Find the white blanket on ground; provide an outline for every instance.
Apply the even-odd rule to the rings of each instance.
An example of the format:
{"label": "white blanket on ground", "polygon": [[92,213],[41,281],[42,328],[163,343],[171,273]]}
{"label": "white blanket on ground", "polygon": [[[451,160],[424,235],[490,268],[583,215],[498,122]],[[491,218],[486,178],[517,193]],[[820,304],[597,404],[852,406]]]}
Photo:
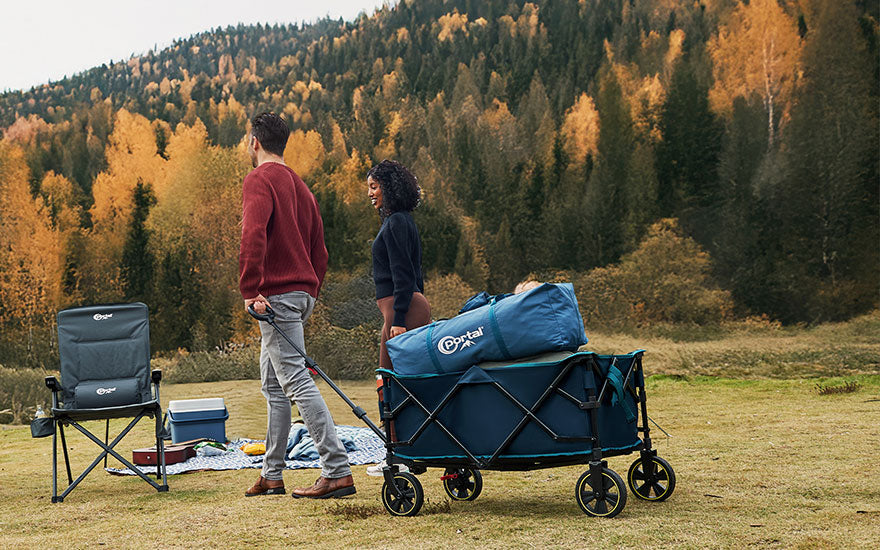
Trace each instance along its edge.
{"label": "white blanket on ground", "polygon": [[[241,439],[229,443],[226,447],[230,450],[218,456],[199,456],[193,457],[183,462],[167,466],[166,470],[168,475],[207,470],[235,470],[262,467],[263,456],[248,456],[239,447],[248,443],[261,442],[263,440]],[[386,451],[383,443],[369,428],[350,426],[337,426],[337,431],[340,436],[346,436],[355,442],[357,449],[348,453],[350,465],[358,465],[378,463],[385,458]],[[320,468],[320,460],[302,461],[286,460],[286,469],[315,468]],[[116,475],[137,475],[129,469],[106,468],[107,472]],[[141,466],[142,471],[148,475],[155,474],[155,466]]]}

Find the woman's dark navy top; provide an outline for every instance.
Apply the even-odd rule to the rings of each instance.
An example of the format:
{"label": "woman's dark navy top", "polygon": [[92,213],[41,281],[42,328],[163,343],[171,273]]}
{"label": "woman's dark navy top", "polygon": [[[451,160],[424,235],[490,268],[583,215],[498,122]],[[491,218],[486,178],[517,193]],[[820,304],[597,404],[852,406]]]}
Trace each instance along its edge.
{"label": "woman's dark navy top", "polygon": [[394,295],[394,326],[405,326],[405,318],[414,292],[423,292],[424,286],[421,265],[421,246],[419,234],[411,212],[394,212],[385,219],[372,245],[372,255],[373,277],[376,288],[376,300]]}

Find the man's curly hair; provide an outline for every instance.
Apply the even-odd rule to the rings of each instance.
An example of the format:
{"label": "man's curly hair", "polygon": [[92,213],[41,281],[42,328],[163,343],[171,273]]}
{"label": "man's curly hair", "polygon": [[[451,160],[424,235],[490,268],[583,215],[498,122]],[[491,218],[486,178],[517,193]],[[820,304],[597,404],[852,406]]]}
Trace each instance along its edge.
{"label": "man's curly hair", "polygon": [[408,212],[413,210],[420,204],[421,190],[416,177],[405,167],[397,161],[389,160],[384,160],[369,169],[367,177],[372,178],[378,183],[382,192],[382,216],[386,217],[395,212]]}

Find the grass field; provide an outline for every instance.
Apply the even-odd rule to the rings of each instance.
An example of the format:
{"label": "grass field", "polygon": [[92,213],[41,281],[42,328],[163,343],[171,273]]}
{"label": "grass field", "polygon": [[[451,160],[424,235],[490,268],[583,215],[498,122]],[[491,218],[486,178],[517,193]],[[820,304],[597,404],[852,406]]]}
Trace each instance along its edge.
{"label": "grass field", "polygon": [[[657,431],[656,447],[677,471],[678,483],[672,498],[662,503],[648,503],[630,497],[622,514],[610,520],[591,518],[582,513],[574,500],[574,484],[584,467],[567,467],[522,473],[485,472],[483,494],[473,503],[448,503],[435,469],[421,476],[428,501],[419,517],[390,518],[379,500],[380,479],[364,476],[364,466],[354,468],[358,495],[339,501],[301,502],[284,495],[246,499],[242,493],[258,475],[256,470],[197,473],[170,477],[171,492],[159,495],[140,480],[94,472],[61,504],[50,504],[50,440],[32,440],[26,427],[0,426],[0,535],[6,548],[146,547],[175,548],[313,546],[322,547],[464,547],[519,548],[654,547],[699,548],[762,547],[795,548],[870,548],[880,536],[880,493],[875,455],[880,439],[880,376],[856,376],[861,388],[854,393],[820,396],[813,380],[649,379],[649,414],[672,435],[668,439]],[[264,408],[257,381],[166,386],[163,399],[224,395],[230,410],[227,435],[260,437],[264,428]],[[78,435],[68,439],[75,465],[85,466],[97,448]],[[343,389],[360,403],[371,405],[375,395],[370,382],[342,383]],[[286,472],[287,487],[309,485],[317,475],[316,469]],[[357,419],[323,387],[337,422],[351,423]],[[150,441],[146,425],[133,433],[124,450]],[[612,457],[610,467],[625,475],[632,457]]]}

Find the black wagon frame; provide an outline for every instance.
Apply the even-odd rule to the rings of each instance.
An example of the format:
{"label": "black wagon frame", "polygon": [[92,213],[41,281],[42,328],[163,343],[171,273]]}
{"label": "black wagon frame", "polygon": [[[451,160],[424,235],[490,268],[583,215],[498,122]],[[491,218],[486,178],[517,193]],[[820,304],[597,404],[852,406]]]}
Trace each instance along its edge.
{"label": "black wagon frame", "polygon": [[[608,483],[603,478],[609,470],[605,458],[640,452],[629,473],[630,487],[636,496],[648,500],[666,500],[674,487],[674,474],[668,463],[658,457],[651,440],[642,362],[643,352],[637,352],[629,367],[623,373],[623,389],[635,399],[639,409],[637,431],[640,435],[640,442],[626,449],[602,450],[598,414],[599,407],[610,398],[613,386],[601,370],[595,356],[590,354],[567,361],[551,383],[531,406],[520,401],[495,379],[490,384],[522,413],[522,417],[489,458],[477,457],[439,417],[440,412],[450,403],[466,383],[458,381],[432,410],[407,387],[406,380],[389,371],[382,371],[383,387],[388,387],[391,380],[406,394],[406,398],[392,409],[389,399],[383,394],[381,416],[385,427],[386,465],[383,475],[393,497],[390,503],[383,499],[387,507],[397,505],[401,499],[400,509],[405,512],[409,502],[415,509],[421,505],[417,498],[420,488],[412,487],[413,479],[395,480],[400,476],[398,464],[406,465],[414,474],[424,473],[428,467],[445,468],[444,482],[451,478],[479,476],[478,470],[524,471],[585,463],[590,467],[581,477],[590,487],[598,510],[587,509],[579,497],[582,509],[590,515],[609,516],[618,514],[625,502],[625,488],[618,487],[616,509],[607,512]],[[586,453],[580,454],[540,457],[503,457],[503,453],[530,422],[534,423],[555,442],[583,442],[590,446]],[[536,415],[553,394],[558,394],[580,409],[586,411],[592,435],[588,437],[558,434]],[[448,457],[419,459],[399,456],[399,452],[413,445],[430,425],[436,425],[465,456],[461,458]],[[586,401],[575,397],[561,387],[566,378],[579,366],[589,369],[597,380],[604,380],[597,395],[594,387],[588,387]],[[426,415],[425,420],[407,440],[395,441],[392,436],[392,424],[406,407],[416,407]],[[418,510],[404,513],[389,509],[393,515],[414,515]],[[618,368],[616,356],[609,368]],[[472,487],[475,494],[480,490]],[[456,496],[447,489],[450,496]]]}
{"label": "black wagon frame", "polygon": [[[578,364],[586,362],[597,379],[604,379],[603,375],[593,356],[586,356],[567,362],[561,371],[530,408],[510,393],[503,385],[496,381],[490,383],[523,413],[523,417],[488,460],[481,460],[475,456],[437,416],[446,407],[465,384],[460,382],[455,385],[432,411],[426,406],[405,386],[405,380],[391,373],[383,372],[383,387],[387,386],[389,379],[393,378],[401,389],[407,394],[406,399],[392,410],[387,399],[382,400],[382,419],[385,425],[385,442],[389,463],[403,463],[410,467],[456,467],[501,470],[530,470],[556,466],[602,461],[603,456],[614,456],[643,450],[652,452],[649,428],[647,424],[647,410],[644,384],[631,385],[634,374],[642,369],[640,353],[628,369],[624,378],[624,388],[640,403],[641,423],[637,431],[644,434],[641,443],[625,451],[601,450],[597,411],[601,403],[610,396],[611,386],[606,378],[597,396],[594,388],[588,388],[588,400],[582,401],[559,387]],[[555,441],[592,443],[589,457],[574,455],[569,457],[515,458],[500,456],[530,421],[534,422]],[[581,409],[587,411],[593,436],[587,437],[561,435],[556,433],[535,414],[553,393],[557,393]],[[431,424],[437,425],[468,458],[460,460],[445,458],[441,460],[425,459],[412,459],[395,456],[395,451],[412,445]],[[391,425],[403,409],[409,406],[416,406],[429,416],[407,441],[392,441]]]}

